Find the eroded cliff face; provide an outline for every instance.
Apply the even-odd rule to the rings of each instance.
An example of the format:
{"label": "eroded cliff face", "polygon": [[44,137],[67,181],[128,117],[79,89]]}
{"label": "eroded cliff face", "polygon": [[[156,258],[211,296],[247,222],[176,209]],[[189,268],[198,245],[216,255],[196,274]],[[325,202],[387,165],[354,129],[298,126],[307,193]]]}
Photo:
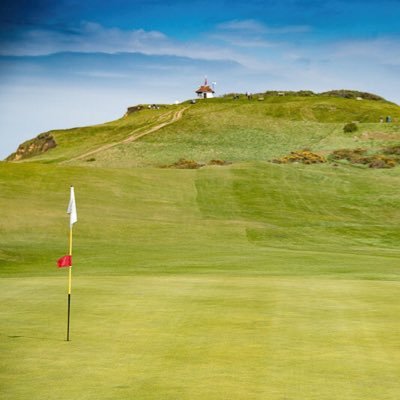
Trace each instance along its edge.
{"label": "eroded cliff face", "polygon": [[43,153],[57,146],[55,139],[50,133],[42,133],[35,138],[27,141],[21,144],[16,151],[6,158],[7,161],[17,161],[35,156]]}

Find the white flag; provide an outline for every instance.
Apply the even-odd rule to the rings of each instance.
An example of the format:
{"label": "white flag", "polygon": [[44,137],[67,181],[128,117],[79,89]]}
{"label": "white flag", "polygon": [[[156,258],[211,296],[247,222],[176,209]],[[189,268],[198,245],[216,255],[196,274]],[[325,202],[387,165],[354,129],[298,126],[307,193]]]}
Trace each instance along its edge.
{"label": "white flag", "polygon": [[68,214],[70,214],[70,226],[72,229],[72,225],[76,222],[77,222],[77,215],[75,199],[74,188],[75,187],[71,186],[70,191],[70,199],[67,211]]}

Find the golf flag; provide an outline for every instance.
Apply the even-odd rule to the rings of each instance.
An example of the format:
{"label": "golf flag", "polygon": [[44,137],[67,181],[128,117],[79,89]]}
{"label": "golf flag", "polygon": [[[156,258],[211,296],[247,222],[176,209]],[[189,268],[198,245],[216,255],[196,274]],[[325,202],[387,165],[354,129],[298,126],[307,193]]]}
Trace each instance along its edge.
{"label": "golf flag", "polygon": [[66,255],[57,260],[57,264],[58,268],[69,267],[73,266],[72,265],[72,256],[70,255]]}
{"label": "golf flag", "polygon": [[67,211],[68,214],[70,214],[70,226],[72,229],[72,225],[76,222],[77,222],[77,215],[75,199],[74,188],[75,187],[71,186],[70,191],[70,199]]}
{"label": "golf flag", "polygon": [[58,259],[57,264],[58,268],[69,267],[68,276],[68,298],[67,321],[67,336],[66,340],[69,341],[70,339],[70,318],[71,302],[72,280],[72,244],[73,228],[73,224],[77,222],[77,213],[75,199],[74,188],[72,185],[70,188],[70,198],[67,210],[67,212],[70,216],[69,243],[69,254]]}

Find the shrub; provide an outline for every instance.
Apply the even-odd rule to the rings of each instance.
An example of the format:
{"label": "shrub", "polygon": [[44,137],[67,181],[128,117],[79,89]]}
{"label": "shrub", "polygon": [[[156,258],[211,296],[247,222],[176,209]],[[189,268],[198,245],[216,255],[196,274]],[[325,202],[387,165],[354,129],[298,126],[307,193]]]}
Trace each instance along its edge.
{"label": "shrub", "polygon": [[193,160],[189,160],[182,158],[176,162],[170,165],[166,165],[161,167],[163,168],[167,168],[186,169],[196,169],[200,168],[204,166],[204,164],[198,163],[197,162]]}
{"label": "shrub", "polygon": [[371,168],[392,168],[396,166],[396,160],[393,159],[385,156],[379,155],[375,156],[374,156],[369,164],[370,169]]}
{"label": "shrub", "polygon": [[305,149],[301,150],[292,152],[288,155],[278,159],[274,159],[273,162],[276,163],[290,163],[299,162],[304,164],[308,164],[325,163],[326,159],[322,156],[318,154],[314,153],[309,150]]}
{"label": "shrub", "polygon": [[400,146],[398,145],[394,146],[387,147],[383,149],[383,153],[387,155],[400,155]]}
{"label": "shrub", "polygon": [[358,130],[358,128],[356,124],[352,122],[353,123],[349,123],[347,124],[343,127],[343,131],[346,133],[349,133],[354,132]]}
{"label": "shrub", "polygon": [[366,92],[362,92],[353,90],[347,90],[344,89],[340,90],[333,90],[321,93],[319,94],[324,96],[339,97],[350,99],[355,99],[358,97],[365,99],[372,100],[384,100],[384,98],[374,94]]}
{"label": "shrub", "polygon": [[392,168],[397,165],[397,161],[395,157],[389,157],[386,155],[378,153],[374,154],[367,155],[367,149],[357,148],[355,149],[344,149],[336,150],[328,157],[332,160],[346,160],[353,164],[367,165],[371,168]]}
{"label": "shrub", "polygon": [[358,148],[354,149],[342,149],[336,150],[330,155],[330,159],[335,160],[348,160],[349,162],[356,163],[365,155],[366,151],[366,149]]}
{"label": "shrub", "polygon": [[229,164],[230,164],[230,163],[224,160],[217,159],[213,159],[208,162],[208,165],[214,165],[223,166]]}
{"label": "shrub", "polygon": [[333,151],[330,156],[329,158],[332,160],[346,160],[353,164],[361,164],[365,165],[370,163],[372,159],[368,156],[366,155],[367,151],[366,149],[358,148],[354,149],[341,149]]}

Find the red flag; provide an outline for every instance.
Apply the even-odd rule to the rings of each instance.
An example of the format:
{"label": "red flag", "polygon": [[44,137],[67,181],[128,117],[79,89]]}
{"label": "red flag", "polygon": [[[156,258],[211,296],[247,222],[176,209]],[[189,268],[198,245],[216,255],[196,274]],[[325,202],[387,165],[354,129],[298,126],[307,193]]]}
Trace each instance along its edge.
{"label": "red flag", "polygon": [[58,259],[57,264],[58,268],[67,267],[71,267],[72,265],[72,256],[70,255],[66,255]]}

